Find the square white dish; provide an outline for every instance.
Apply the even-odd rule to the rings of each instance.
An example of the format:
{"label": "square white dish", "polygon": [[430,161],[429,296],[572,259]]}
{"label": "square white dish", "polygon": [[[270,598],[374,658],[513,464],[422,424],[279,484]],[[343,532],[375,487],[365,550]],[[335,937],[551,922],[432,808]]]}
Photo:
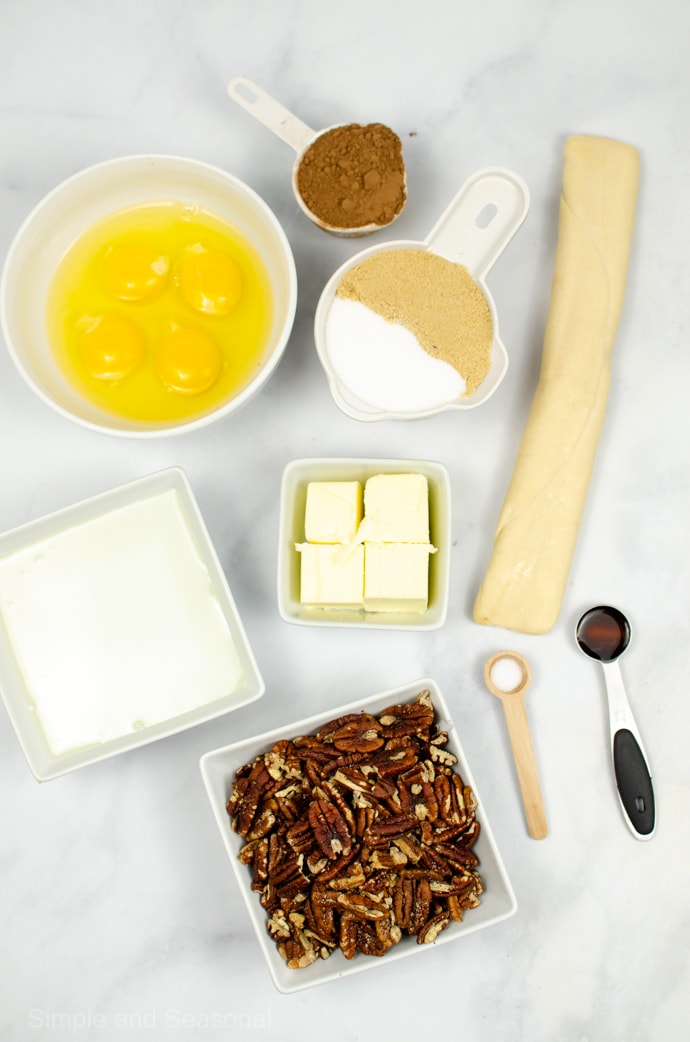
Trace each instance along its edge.
{"label": "square white dish", "polygon": [[[278,557],[277,596],[280,615],[286,622],[305,625],[423,630],[437,629],[445,623],[448,605],[451,547],[451,492],[448,472],[441,463],[422,460],[397,459],[316,458],[292,460],[284,469],[281,487]],[[378,474],[395,474],[418,473],[426,476],[429,492],[430,541],[438,550],[429,557],[429,602],[425,612],[367,612],[363,610],[315,607],[302,604],[300,600],[300,555],[295,546],[305,540],[304,523],[307,486],[312,481],[364,481]]]}
{"label": "square white dish", "polygon": [[[200,767],[203,780],[220,834],[274,984],[280,992],[287,993],[301,990],[382,965],[388,965],[400,958],[420,954],[507,919],[517,911],[517,902],[489,823],[488,818],[455,729],[447,703],[435,682],[427,677],[405,685],[322,713],[282,728],[207,753],[201,758]],[[226,806],[237,770],[269,750],[276,741],[310,734],[329,721],[347,713],[366,712],[375,715],[394,704],[413,701],[426,688],[430,692],[436,712],[437,727],[448,732],[447,749],[457,757],[456,771],[473,790],[477,801],[476,817],[482,827],[473,849],[479,858],[478,872],[485,888],[479,906],[468,911],[462,922],[451,922],[431,944],[418,944],[414,936],[405,936],[381,958],[358,954],[348,961],[338,949],[326,959],[320,959],[301,969],[290,969],[279,953],[266,928],[266,914],[260,903],[259,894],[251,889],[252,871],[237,858],[245,841],[232,829]]]}
{"label": "square white dish", "polygon": [[[163,738],[252,702],[266,690],[225,576],[184,471],[170,467],[0,534],[0,691],[31,770],[40,782]],[[174,703],[157,667],[164,658],[168,671],[181,663],[185,671]],[[216,636],[211,646],[191,616],[187,596],[211,618]],[[88,698],[73,695],[80,682],[87,693],[95,687],[93,676],[105,678],[90,719]],[[135,689],[140,675],[153,693],[141,716],[137,711]],[[127,698],[132,719],[127,729],[117,731]],[[111,698],[113,674],[119,678],[122,701]],[[71,718],[77,738],[72,746],[63,740]],[[155,524],[160,517],[176,536],[161,535]],[[149,609],[159,597],[160,619]],[[109,713],[116,723],[104,724]],[[201,690],[191,689],[197,677]],[[111,601],[117,608],[107,616]],[[108,592],[100,596],[99,582]]]}

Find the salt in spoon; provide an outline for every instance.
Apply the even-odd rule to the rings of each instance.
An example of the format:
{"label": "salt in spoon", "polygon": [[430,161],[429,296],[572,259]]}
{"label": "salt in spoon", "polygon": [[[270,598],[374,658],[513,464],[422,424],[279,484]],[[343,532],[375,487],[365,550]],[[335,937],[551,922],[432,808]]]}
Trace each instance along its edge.
{"label": "salt in spoon", "polygon": [[529,834],[533,839],[542,839],[546,837],[548,829],[523,696],[531,681],[531,672],[528,662],[521,654],[511,651],[501,651],[494,654],[486,663],[484,671],[485,684],[490,692],[501,699],[513,752]]}

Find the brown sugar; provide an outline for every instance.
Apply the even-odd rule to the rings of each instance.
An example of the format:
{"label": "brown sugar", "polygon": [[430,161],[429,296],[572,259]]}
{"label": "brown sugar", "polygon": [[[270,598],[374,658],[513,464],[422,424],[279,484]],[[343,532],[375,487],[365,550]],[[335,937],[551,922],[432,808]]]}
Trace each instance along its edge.
{"label": "brown sugar", "polygon": [[387,225],[401,211],[406,201],[405,170],[400,139],[391,129],[381,124],[351,124],[333,128],[323,133],[307,148],[298,167],[296,180],[299,194],[310,211],[320,220],[334,228],[355,229],[370,225]]}
{"label": "brown sugar", "polygon": [[374,254],[358,264],[344,276],[337,289],[337,295],[343,298],[358,301],[387,320],[401,324],[411,331],[427,353],[452,365],[466,381],[465,397],[471,395],[483,381],[490,367],[493,326],[490,310],[484,293],[465,268],[425,249],[393,249]]}

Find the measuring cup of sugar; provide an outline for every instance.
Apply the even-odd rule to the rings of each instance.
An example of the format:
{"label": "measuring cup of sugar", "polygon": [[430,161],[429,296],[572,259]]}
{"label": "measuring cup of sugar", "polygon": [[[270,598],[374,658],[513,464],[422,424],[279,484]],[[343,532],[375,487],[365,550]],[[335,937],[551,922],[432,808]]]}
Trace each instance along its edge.
{"label": "measuring cup of sugar", "polygon": [[227,83],[227,93],[231,99],[292,148],[297,153],[292,172],[292,187],[295,198],[301,210],[316,226],[335,236],[344,238],[363,237],[387,226],[400,215],[406,201],[406,177],[399,138],[388,127],[384,128],[390,138],[400,149],[400,161],[402,168],[402,179],[399,186],[396,181],[397,211],[379,222],[351,226],[345,220],[341,226],[324,220],[307,205],[299,188],[299,174],[306,154],[318,139],[325,138],[341,128],[358,128],[353,124],[335,124],[319,131],[311,128],[264,90],[244,76],[235,76]]}
{"label": "measuring cup of sugar", "polygon": [[[508,369],[508,354],[500,336],[497,309],[484,279],[522,224],[529,210],[529,191],[519,175],[501,168],[487,168],[477,171],[463,185],[424,241],[398,240],[372,246],[347,261],[329,279],[317,305],[314,330],[316,350],[328,378],[330,390],[337,405],[350,417],[364,421],[423,418],[448,409],[466,410],[485,403],[498,388]],[[482,292],[491,316],[492,331],[488,371],[476,390],[465,395],[463,378],[452,365],[427,353],[409,330],[374,313],[363,304],[338,298],[338,289],[346,275],[368,259],[388,251],[423,250],[463,267]],[[435,306],[432,296],[427,306]],[[347,313],[343,305],[352,305]]]}

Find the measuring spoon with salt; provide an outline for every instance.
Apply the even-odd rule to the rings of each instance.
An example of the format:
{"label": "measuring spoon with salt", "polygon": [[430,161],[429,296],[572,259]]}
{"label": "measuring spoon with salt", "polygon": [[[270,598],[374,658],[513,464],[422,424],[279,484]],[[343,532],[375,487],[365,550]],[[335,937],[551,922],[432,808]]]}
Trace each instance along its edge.
{"label": "measuring spoon with salt", "polygon": [[[316,309],[314,327],[316,349],[327,376],[331,393],[339,408],[352,418],[364,421],[393,419],[406,420],[429,416],[447,409],[471,409],[487,401],[503,380],[508,367],[508,355],[500,335],[497,310],[485,278],[526,218],[529,208],[529,194],[526,184],[517,174],[502,168],[485,168],[477,171],[466,180],[424,240],[397,240],[378,244],[360,252],[338,268],[324,287]],[[483,293],[490,311],[493,331],[489,372],[472,395],[442,400],[422,409],[397,409],[369,404],[345,382],[329,350],[328,335],[328,319],[340,284],[347,272],[375,254],[394,250],[427,250],[464,267]]]}
{"label": "measuring spoon with salt", "polygon": [[548,830],[536,764],[523,696],[531,681],[531,670],[528,662],[521,654],[511,651],[500,651],[491,656],[484,666],[484,677],[487,689],[501,700],[513,752],[529,834],[533,839],[542,839],[546,837]]}
{"label": "measuring spoon with salt", "polygon": [[400,209],[387,223],[373,223],[353,228],[343,228],[325,222],[307,206],[299,190],[298,177],[301,164],[306,152],[317,139],[349,124],[335,124],[321,130],[314,130],[264,90],[246,77],[237,76],[230,79],[227,85],[227,91],[230,98],[288,145],[297,153],[292,172],[292,187],[295,198],[301,210],[316,226],[333,235],[343,238],[356,238],[365,236],[388,226],[402,211],[406,197],[406,181],[403,182],[404,201]]}
{"label": "measuring spoon with salt", "polygon": [[655,799],[647,758],[624,687],[618,659],[628,647],[631,637],[630,623],[624,614],[614,607],[600,605],[585,612],[578,621],[576,628],[576,640],[581,650],[588,656],[600,662],[603,670],[608,700],[612,758],[619,799],[626,822],[636,839],[645,840],[652,838],[656,824]]}

